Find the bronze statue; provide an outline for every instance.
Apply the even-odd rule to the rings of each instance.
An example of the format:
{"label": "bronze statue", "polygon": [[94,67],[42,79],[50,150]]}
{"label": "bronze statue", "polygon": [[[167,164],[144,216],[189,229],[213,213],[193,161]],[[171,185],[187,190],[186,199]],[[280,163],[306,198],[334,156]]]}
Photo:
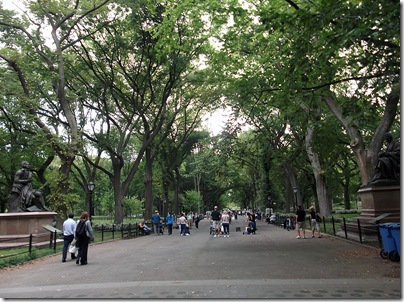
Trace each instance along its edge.
{"label": "bronze statue", "polygon": [[394,141],[392,136],[390,133],[386,133],[384,136],[385,141],[387,142],[387,146],[385,151],[379,153],[378,161],[376,165],[372,179],[369,183],[374,184],[380,182],[386,183],[387,182],[393,182],[395,183],[400,181],[400,142]]}
{"label": "bronze statue", "polygon": [[28,212],[45,211],[49,211],[45,206],[44,199],[41,192],[36,190],[33,190],[32,185],[32,173],[29,164],[26,160],[21,163],[21,169],[17,171],[15,175],[11,193],[9,197],[8,204],[8,212],[12,213],[15,212]]}

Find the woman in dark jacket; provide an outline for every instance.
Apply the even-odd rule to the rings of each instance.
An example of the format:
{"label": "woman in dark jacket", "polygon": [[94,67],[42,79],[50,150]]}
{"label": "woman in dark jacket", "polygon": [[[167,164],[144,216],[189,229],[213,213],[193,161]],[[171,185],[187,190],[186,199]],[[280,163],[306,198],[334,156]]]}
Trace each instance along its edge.
{"label": "woman in dark jacket", "polygon": [[[86,265],[87,263],[88,248],[90,241],[94,241],[94,235],[90,219],[89,221],[89,216],[87,212],[82,212],[82,213],[77,223],[75,240],[76,238],[76,246],[78,246],[78,253],[76,261],[76,264]],[[82,224],[80,223],[84,223],[85,233],[84,235],[79,235],[78,233],[79,228],[80,230],[79,224]]]}

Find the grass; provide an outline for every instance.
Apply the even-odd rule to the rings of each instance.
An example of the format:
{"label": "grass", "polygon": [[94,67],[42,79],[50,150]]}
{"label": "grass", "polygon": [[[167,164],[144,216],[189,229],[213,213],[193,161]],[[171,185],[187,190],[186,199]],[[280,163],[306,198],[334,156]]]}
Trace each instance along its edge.
{"label": "grass", "polygon": [[62,245],[57,245],[56,252],[53,248],[45,247],[40,247],[42,248],[34,247],[30,254],[28,248],[29,247],[4,250],[0,250],[0,269],[8,268],[9,267],[16,266],[29,261],[51,255],[55,255],[62,252]]}

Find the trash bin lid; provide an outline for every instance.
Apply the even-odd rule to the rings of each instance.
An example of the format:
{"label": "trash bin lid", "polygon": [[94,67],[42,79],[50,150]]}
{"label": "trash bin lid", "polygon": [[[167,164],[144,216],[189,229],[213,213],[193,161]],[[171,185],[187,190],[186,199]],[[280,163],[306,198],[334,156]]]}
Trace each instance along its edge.
{"label": "trash bin lid", "polygon": [[384,223],[382,224],[378,224],[376,225],[380,228],[389,228],[391,224],[392,223]]}

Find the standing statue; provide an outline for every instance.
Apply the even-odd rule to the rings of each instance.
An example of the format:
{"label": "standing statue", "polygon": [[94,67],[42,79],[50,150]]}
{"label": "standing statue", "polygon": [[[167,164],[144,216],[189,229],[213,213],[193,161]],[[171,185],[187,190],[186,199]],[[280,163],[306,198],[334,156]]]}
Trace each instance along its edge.
{"label": "standing statue", "polygon": [[369,183],[372,184],[380,182],[400,182],[400,142],[394,141],[392,136],[390,133],[386,133],[384,136],[385,141],[387,142],[387,146],[385,151],[379,153],[379,157],[374,172],[372,179]]}
{"label": "standing statue", "polygon": [[21,169],[17,171],[15,175],[11,193],[10,194],[8,202],[8,212],[12,213],[15,212],[28,212],[45,211],[49,211],[45,206],[44,199],[41,191],[33,190],[32,185],[32,173],[29,164],[26,160],[21,163]]}

